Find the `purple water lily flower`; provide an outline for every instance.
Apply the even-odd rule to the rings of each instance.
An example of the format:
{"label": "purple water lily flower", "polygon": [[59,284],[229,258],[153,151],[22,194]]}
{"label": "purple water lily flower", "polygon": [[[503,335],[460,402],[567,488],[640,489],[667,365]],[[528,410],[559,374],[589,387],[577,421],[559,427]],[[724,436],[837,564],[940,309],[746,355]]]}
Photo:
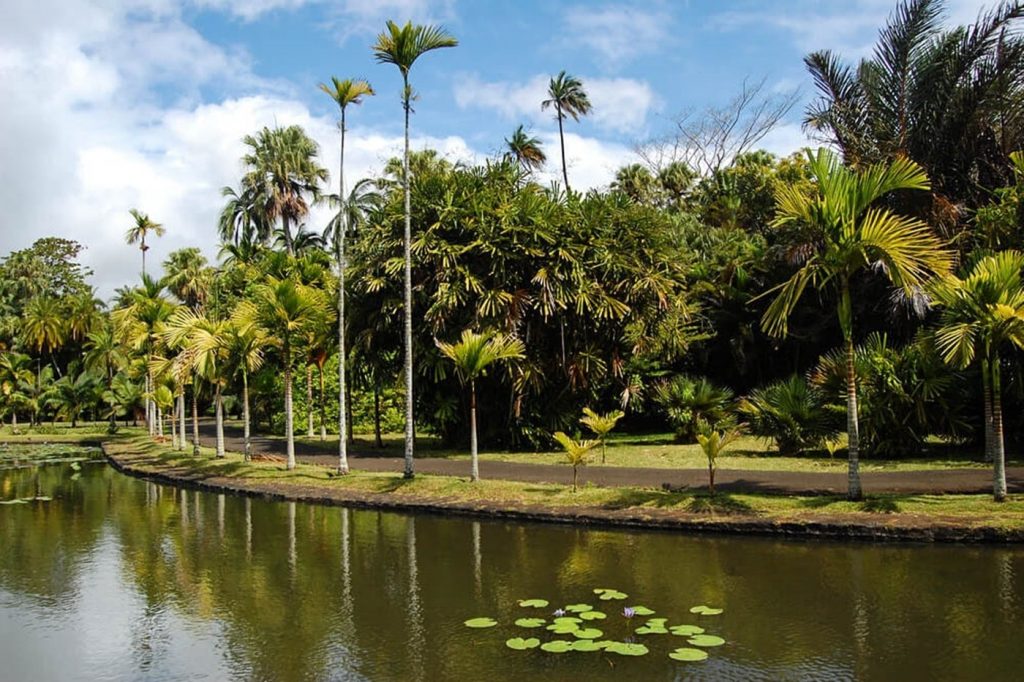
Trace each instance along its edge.
{"label": "purple water lily flower", "polygon": [[566,611],[561,608],[557,608],[553,613],[556,617],[560,617],[565,615]]}
{"label": "purple water lily flower", "polygon": [[636,614],[634,609],[630,607],[623,608],[623,616],[628,619],[633,618]]}

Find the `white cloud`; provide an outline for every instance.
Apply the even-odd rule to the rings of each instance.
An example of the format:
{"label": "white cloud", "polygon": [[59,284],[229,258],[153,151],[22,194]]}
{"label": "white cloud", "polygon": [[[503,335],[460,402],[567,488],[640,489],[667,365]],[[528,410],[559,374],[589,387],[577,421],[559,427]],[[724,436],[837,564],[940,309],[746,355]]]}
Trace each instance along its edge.
{"label": "white cloud", "polygon": [[[475,74],[458,76],[453,89],[457,105],[463,109],[476,108],[493,110],[506,119],[525,119],[531,122],[551,124],[551,111],[543,112],[540,104],[546,98],[550,76],[536,75],[519,83],[506,81],[484,82]],[[659,101],[651,88],[646,82],[625,78],[594,78],[580,77],[593,107],[588,119],[602,129],[638,137],[645,134],[648,113],[659,106]]]}
{"label": "white cloud", "polygon": [[[638,161],[634,152],[626,146],[579,135],[568,131],[565,136],[567,166],[570,184],[574,190],[582,190],[607,187],[613,180],[616,172],[620,167]],[[539,175],[543,182],[555,181],[563,184],[560,156],[559,135],[555,132],[539,134],[548,158],[544,170]]]}
{"label": "white cloud", "polygon": [[250,21],[259,17],[268,12],[280,9],[295,9],[307,4],[312,0],[193,0],[197,6],[204,8],[227,12],[246,21]]}
{"label": "white cloud", "polygon": [[331,28],[339,37],[342,42],[356,35],[375,35],[384,29],[386,20],[393,20],[401,25],[408,21],[424,24],[441,24],[456,20],[455,0],[343,0],[330,6],[334,19],[330,22]]}
{"label": "white cloud", "polygon": [[566,26],[564,31],[565,41],[571,46],[581,46],[594,51],[607,67],[614,68],[640,55],[657,51],[670,36],[671,16],[661,9],[651,9],[649,3],[643,7],[627,4],[613,4],[598,8],[588,5],[572,6],[565,11]]}

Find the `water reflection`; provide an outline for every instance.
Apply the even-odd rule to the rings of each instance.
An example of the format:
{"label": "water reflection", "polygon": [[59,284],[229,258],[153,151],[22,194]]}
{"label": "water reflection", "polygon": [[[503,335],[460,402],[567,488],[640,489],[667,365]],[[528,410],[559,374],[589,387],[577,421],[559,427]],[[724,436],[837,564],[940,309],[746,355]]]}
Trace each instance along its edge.
{"label": "water reflection", "polygon": [[[4,679],[240,678],[262,680],[349,679],[353,680],[676,679],[1015,679],[1024,610],[1024,552],[1015,548],[845,545],[593,530],[413,516],[272,502],[168,488],[123,477],[103,466],[90,465],[76,481],[64,467],[0,472],[0,486],[10,498],[39,490],[54,502],[0,508],[0,641]],[[670,644],[655,643],[647,658],[606,660],[601,654],[558,657],[504,649],[503,639],[518,634],[511,626],[471,632],[460,625],[466,618],[488,614],[507,624],[520,615],[515,600],[537,596],[561,603],[592,600],[597,586],[619,588],[677,622],[694,622],[687,608],[702,602],[726,608],[709,628],[729,641],[702,664],[676,664],[665,657]]]}

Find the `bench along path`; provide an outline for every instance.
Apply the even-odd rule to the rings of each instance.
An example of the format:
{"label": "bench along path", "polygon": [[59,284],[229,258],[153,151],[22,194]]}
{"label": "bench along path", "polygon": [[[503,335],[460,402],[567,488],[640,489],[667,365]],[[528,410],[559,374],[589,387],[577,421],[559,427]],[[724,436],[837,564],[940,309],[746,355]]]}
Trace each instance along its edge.
{"label": "bench along path", "polygon": [[[862,472],[862,485],[866,493],[937,494],[990,493],[992,489],[992,471],[987,469],[945,469],[891,472]],[[803,494],[844,494],[847,488],[846,472],[792,472],[719,469],[716,475],[716,487],[725,491]],[[701,488],[707,485],[707,472],[703,469],[670,469],[599,466],[580,467],[580,482],[610,487],[626,486],[655,487],[663,486]],[[572,470],[566,465],[505,462],[480,459],[481,478],[524,482],[569,484]],[[405,461],[400,457],[377,454],[376,449],[357,446],[349,449],[351,469],[375,472],[402,472]],[[469,461],[417,456],[415,463],[416,473],[469,477]],[[333,447],[296,442],[296,455],[301,462],[335,467],[338,459]],[[279,439],[256,435],[251,438],[253,453],[281,457],[285,456],[285,443]],[[225,426],[226,449],[235,452],[243,452],[242,429],[234,424]],[[1007,480],[1009,492],[1024,492],[1024,467],[1007,467]],[[214,447],[215,428],[213,423],[203,419],[200,425],[200,439],[203,446]]]}

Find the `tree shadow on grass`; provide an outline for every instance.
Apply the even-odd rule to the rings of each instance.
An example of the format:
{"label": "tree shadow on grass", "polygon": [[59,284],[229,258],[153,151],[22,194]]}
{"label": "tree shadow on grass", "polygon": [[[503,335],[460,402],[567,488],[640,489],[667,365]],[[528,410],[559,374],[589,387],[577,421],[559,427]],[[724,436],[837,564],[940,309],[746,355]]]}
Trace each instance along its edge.
{"label": "tree shadow on grass", "polygon": [[[899,501],[912,498],[902,498],[891,495],[878,495],[876,496],[867,496],[857,504],[857,510],[872,513],[898,513],[902,511]],[[817,496],[804,499],[799,502],[799,506],[810,509],[824,509],[834,504],[846,501],[846,497],[838,496]]]}

